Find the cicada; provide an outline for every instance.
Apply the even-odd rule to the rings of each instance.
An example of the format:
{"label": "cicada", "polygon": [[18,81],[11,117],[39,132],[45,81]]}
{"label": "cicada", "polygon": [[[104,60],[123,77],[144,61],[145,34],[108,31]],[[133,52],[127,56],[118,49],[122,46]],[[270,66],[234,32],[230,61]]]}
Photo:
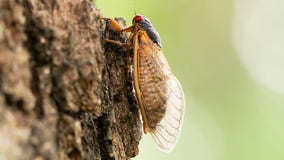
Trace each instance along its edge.
{"label": "cicada", "polygon": [[120,32],[130,32],[126,45],[117,41],[107,39],[106,42],[114,43],[118,45],[131,46],[131,51],[133,51],[133,70],[132,74],[133,76],[135,93],[142,116],[144,133],[150,133],[155,141],[159,149],[165,152],[171,152],[177,142],[182,126],[185,107],[185,100],[183,91],[179,82],[173,74],[171,69],[162,51],[161,39],[158,33],[148,18],[138,14],[133,17],[132,26],[123,29],[114,19],[106,18],[102,18],[105,20],[112,26],[113,30]]}

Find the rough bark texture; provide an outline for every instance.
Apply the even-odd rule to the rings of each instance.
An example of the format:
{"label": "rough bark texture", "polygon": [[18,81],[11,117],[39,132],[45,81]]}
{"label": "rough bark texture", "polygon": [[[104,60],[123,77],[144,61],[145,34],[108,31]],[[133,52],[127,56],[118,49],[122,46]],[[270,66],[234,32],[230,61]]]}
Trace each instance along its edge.
{"label": "rough bark texture", "polygon": [[90,0],[1,0],[0,5],[0,159],[122,159],[130,159],[138,154],[138,146],[141,135],[141,125],[138,108],[132,90],[132,83],[130,74],[126,66],[126,52],[124,48],[109,44],[104,44],[104,37],[125,41],[125,35],[112,32],[109,26],[99,20],[101,15]]}

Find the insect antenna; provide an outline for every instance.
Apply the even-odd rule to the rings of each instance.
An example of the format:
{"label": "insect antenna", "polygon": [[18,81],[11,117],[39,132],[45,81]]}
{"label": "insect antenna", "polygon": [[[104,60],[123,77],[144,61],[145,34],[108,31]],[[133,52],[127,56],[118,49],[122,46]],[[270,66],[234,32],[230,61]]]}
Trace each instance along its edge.
{"label": "insect antenna", "polygon": [[132,3],[133,5],[134,15],[136,15],[135,2],[134,1],[136,0],[131,1],[134,3]]}

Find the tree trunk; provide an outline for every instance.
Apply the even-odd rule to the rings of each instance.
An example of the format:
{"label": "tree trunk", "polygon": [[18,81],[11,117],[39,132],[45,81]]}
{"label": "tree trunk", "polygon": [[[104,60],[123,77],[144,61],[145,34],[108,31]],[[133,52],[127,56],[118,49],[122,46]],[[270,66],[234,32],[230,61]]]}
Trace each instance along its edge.
{"label": "tree trunk", "polygon": [[132,79],[126,65],[126,48],[104,43],[104,38],[115,39],[125,41],[127,35],[112,32],[110,27],[100,20],[101,15],[90,0],[1,0],[0,5],[0,159],[35,159],[39,160],[44,159],[130,159],[138,154],[138,145],[141,138],[141,124],[139,110],[132,89]]}

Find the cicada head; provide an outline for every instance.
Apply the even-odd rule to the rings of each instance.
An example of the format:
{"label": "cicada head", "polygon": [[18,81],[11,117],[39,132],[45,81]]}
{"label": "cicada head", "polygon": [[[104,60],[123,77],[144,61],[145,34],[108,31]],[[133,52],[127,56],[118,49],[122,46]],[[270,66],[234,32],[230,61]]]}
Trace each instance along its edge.
{"label": "cicada head", "polygon": [[154,27],[149,19],[142,15],[138,14],[136,14],[133,19],[132,21],[133,25],[138,24],[140,28],[146,31],[151,40],[155,43],[160,47],[162,47],[160,35],[159,34]]}

